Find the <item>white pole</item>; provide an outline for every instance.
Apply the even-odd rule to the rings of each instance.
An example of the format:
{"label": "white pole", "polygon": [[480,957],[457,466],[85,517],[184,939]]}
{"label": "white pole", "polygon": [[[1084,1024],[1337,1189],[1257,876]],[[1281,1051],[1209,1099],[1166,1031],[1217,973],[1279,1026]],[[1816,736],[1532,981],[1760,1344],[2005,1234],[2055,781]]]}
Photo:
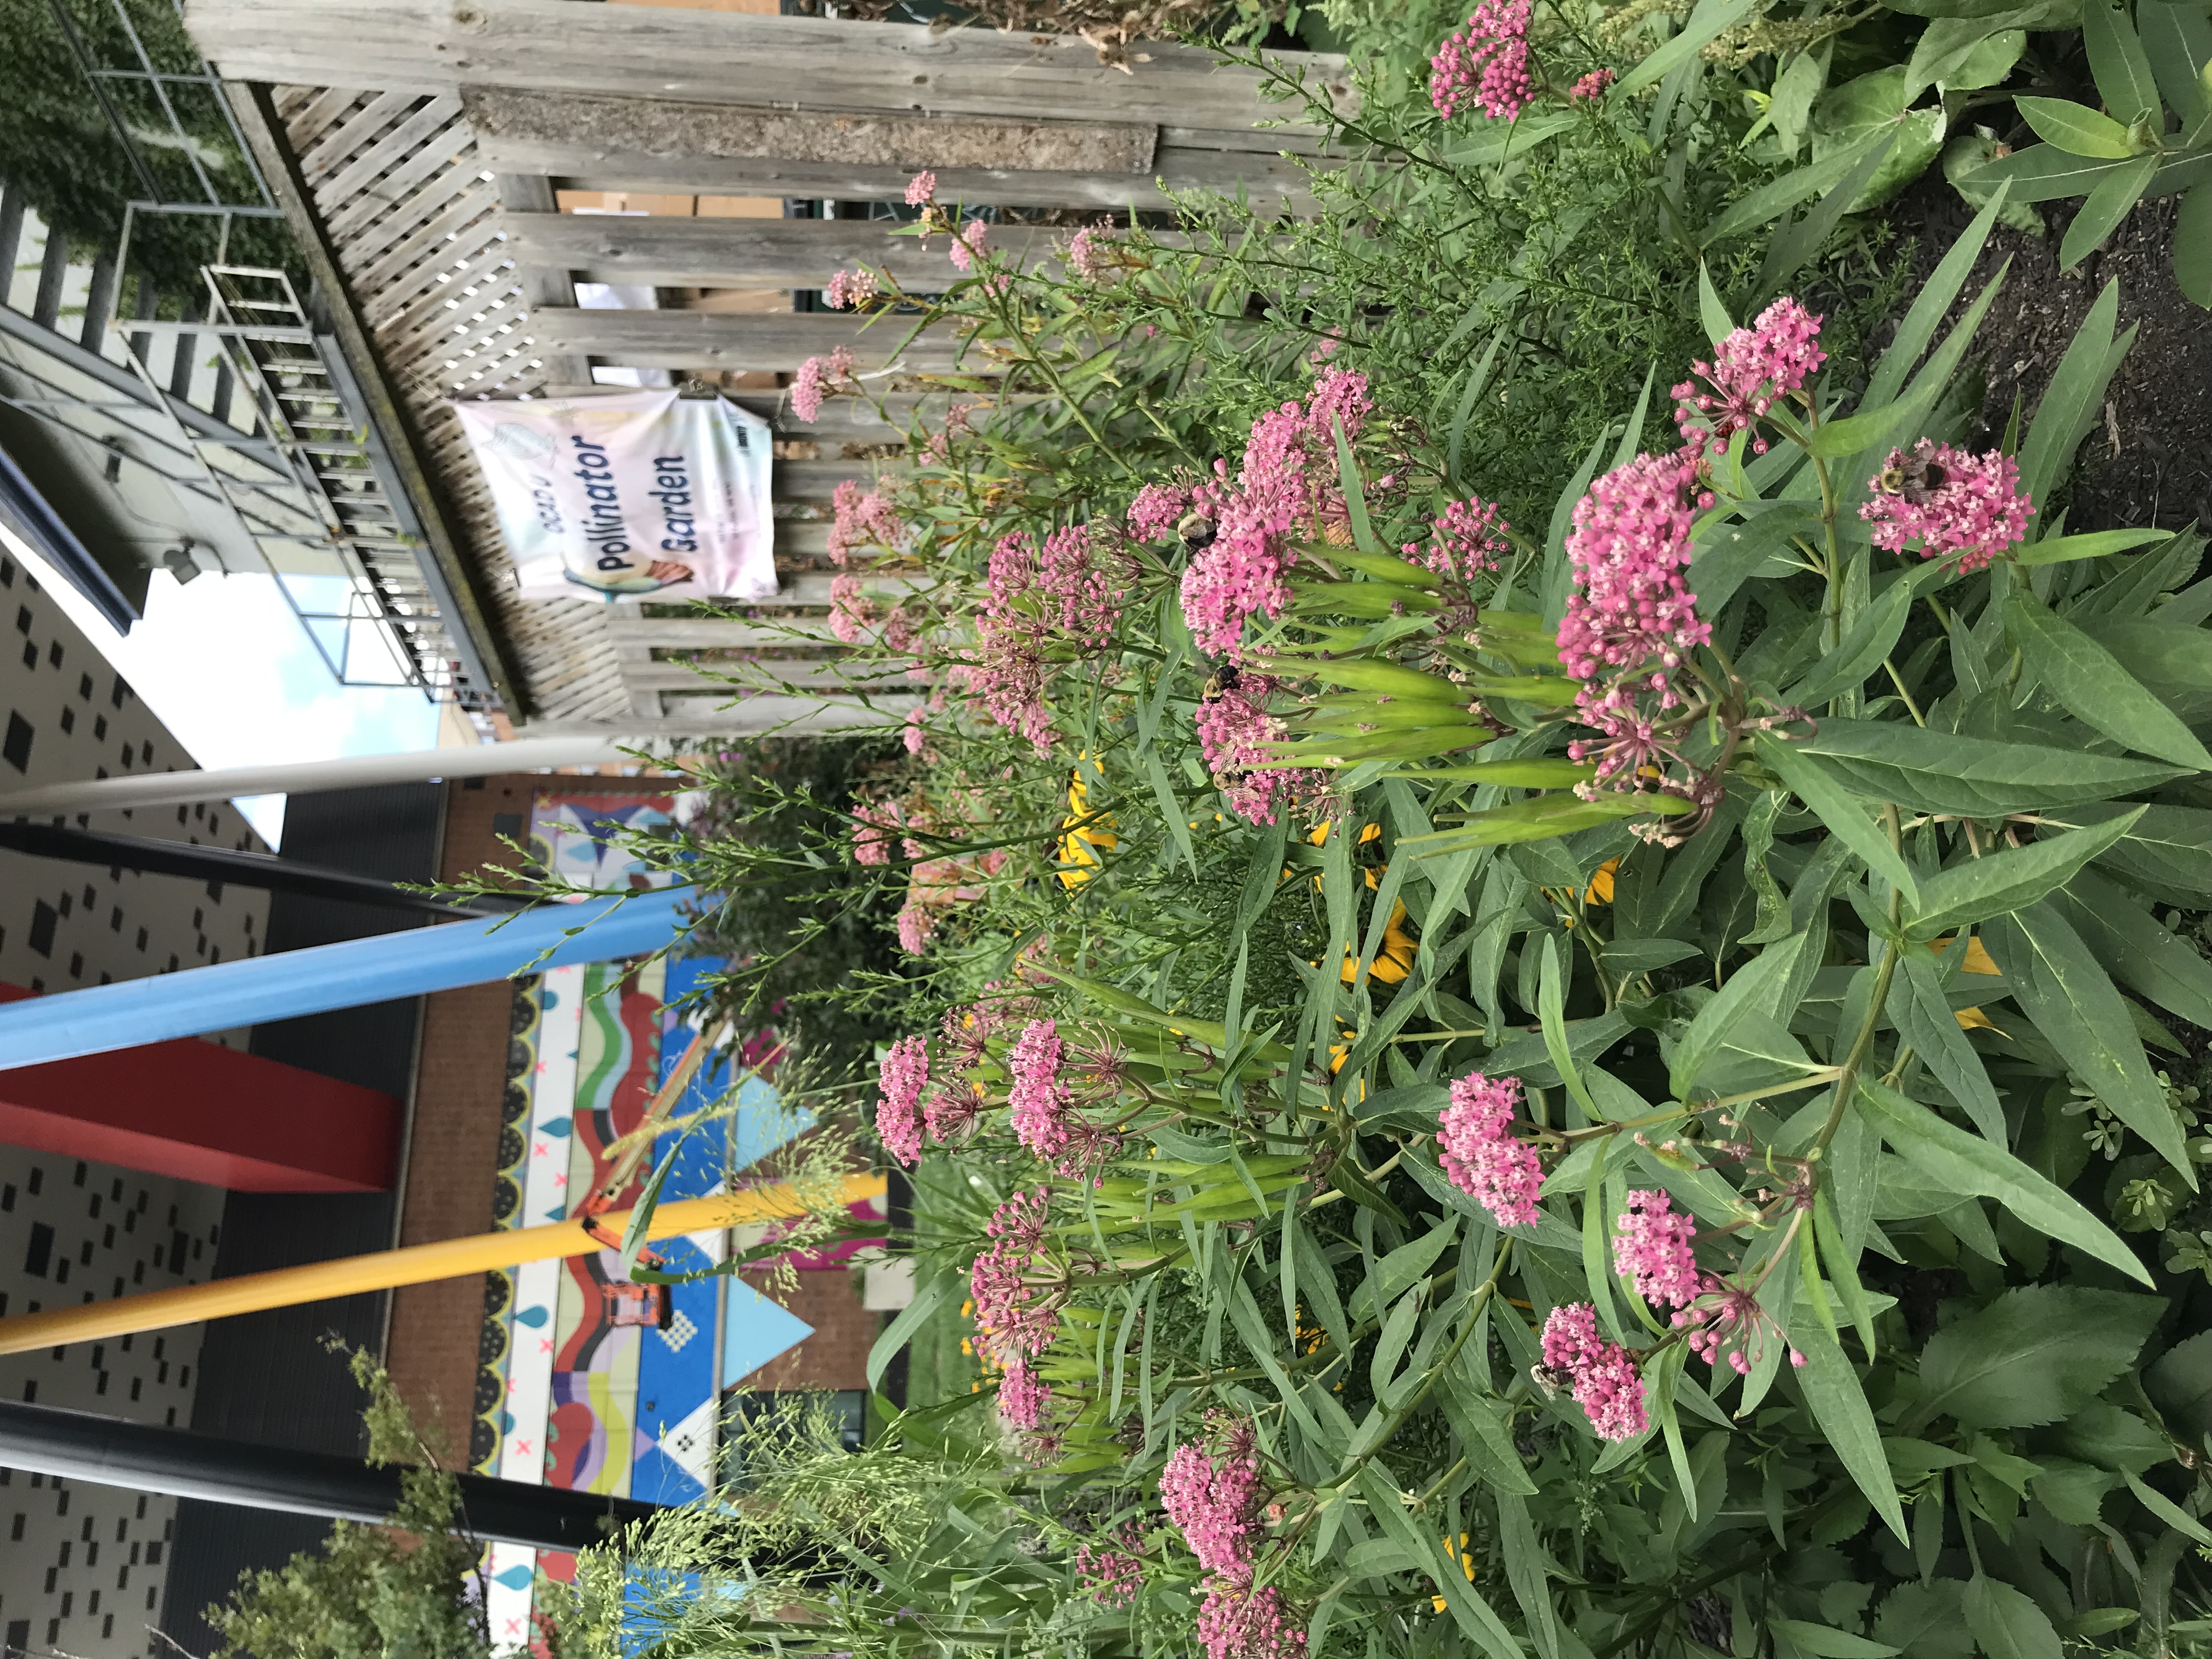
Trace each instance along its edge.
{"label": "white pole", "polygon": [[625,749],[642,746],[644,739],[603,733],[533,738],[514,742],[287,764],[155,773],[52,784],[0,794],[0,816],[70,812],[169,805],[270,794],[289,794],[635,760]]}

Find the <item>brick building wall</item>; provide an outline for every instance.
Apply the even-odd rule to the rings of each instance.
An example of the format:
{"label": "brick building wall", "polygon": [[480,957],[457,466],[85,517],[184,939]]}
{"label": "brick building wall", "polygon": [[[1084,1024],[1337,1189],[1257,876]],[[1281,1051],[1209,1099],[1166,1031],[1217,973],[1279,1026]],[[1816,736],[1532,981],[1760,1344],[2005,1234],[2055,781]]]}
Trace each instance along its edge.
{"label": "brick building wall", "polygon": [[741,1381],[742,1387],[757,1390],[807,1389],[843,1390],[867,1389],[866,1361],[884,1316],[863,1306],[863,1270],[839,1267],[799,1272],[795,1289],[787,1293],[771,1285],[767,1274],[742,1274],[754,1287],[812,1328],[814,1334]]}
{"label": "brick building wall", "polygon": [[[403,1246],[492,1231],[494,1193],[515,1001],[514,984],[502,982],[434,994],[426,998],[399,1236]],[[485,1284],[475,1276],[402,1288],[394,1293],[386,1363],[394,1382],[422,1421],[439,1426],[457,1456],[468,1449],[483,1333]],[[539,793],[636,792],[638,778],[520,775],[448,782],[441,877],[453,882],[491,866],[514,867],[522,860],[501,837],[520,843],[526,838],[533,797]]]}

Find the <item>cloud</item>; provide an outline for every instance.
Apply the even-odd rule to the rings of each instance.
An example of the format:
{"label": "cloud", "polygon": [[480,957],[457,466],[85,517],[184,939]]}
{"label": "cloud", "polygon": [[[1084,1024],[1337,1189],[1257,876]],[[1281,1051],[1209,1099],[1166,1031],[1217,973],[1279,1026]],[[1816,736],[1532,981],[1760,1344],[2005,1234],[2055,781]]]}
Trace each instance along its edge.
{"label": "cloud", "polygon": [[[269,575],[210,575],[180,586],[165,569],[153,573],[144,619],[120,637],[70,586],[12,536],[5,536],[9,549],[31,568],[70,619],[130,682],[146,704],[204,768],[282,763],[429,749],[436,744],[437,710],[418,690],[341,685]],[[271,845],[280,841],[284,797],[241,799],[240,807]],[[382,663],[362,660],[357,641],[356,671],[386,672]]]}

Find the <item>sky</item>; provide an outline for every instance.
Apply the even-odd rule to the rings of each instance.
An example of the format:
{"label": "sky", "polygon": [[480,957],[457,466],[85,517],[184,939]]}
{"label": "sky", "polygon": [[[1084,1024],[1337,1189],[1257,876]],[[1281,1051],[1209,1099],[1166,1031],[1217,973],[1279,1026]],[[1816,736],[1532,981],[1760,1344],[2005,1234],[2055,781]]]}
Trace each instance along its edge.
{"label": "sky", "polygon": [[[269,575],[208,574],[181,586],[163,568],[153,572],[144,617],[122,636],[32,550],[0,526],[0,537],[98,648],[122,672],[148,706],[204,769],[277,763],[428,749],[436,745],[437,711],[419,690],[376,689],[340,685]],[[266,795],[237,803],[264,840],[280,845],[284,797]]]}

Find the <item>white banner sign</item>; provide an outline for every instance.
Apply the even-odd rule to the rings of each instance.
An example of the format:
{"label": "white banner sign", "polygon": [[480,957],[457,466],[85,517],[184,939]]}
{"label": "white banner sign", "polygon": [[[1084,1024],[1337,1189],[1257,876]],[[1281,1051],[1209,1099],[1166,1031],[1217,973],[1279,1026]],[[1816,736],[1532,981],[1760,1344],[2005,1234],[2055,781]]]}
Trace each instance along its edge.
{"label": "white banner sign", "polygon": [[777,592],[770,498],[771,437],[768,422],[724,398],[684,398],[672,390],[651,389],[622,394],[520,402],[459,402],[454,404],[491,489],[496,514],[526,599],[680,599],[763,598]]}

